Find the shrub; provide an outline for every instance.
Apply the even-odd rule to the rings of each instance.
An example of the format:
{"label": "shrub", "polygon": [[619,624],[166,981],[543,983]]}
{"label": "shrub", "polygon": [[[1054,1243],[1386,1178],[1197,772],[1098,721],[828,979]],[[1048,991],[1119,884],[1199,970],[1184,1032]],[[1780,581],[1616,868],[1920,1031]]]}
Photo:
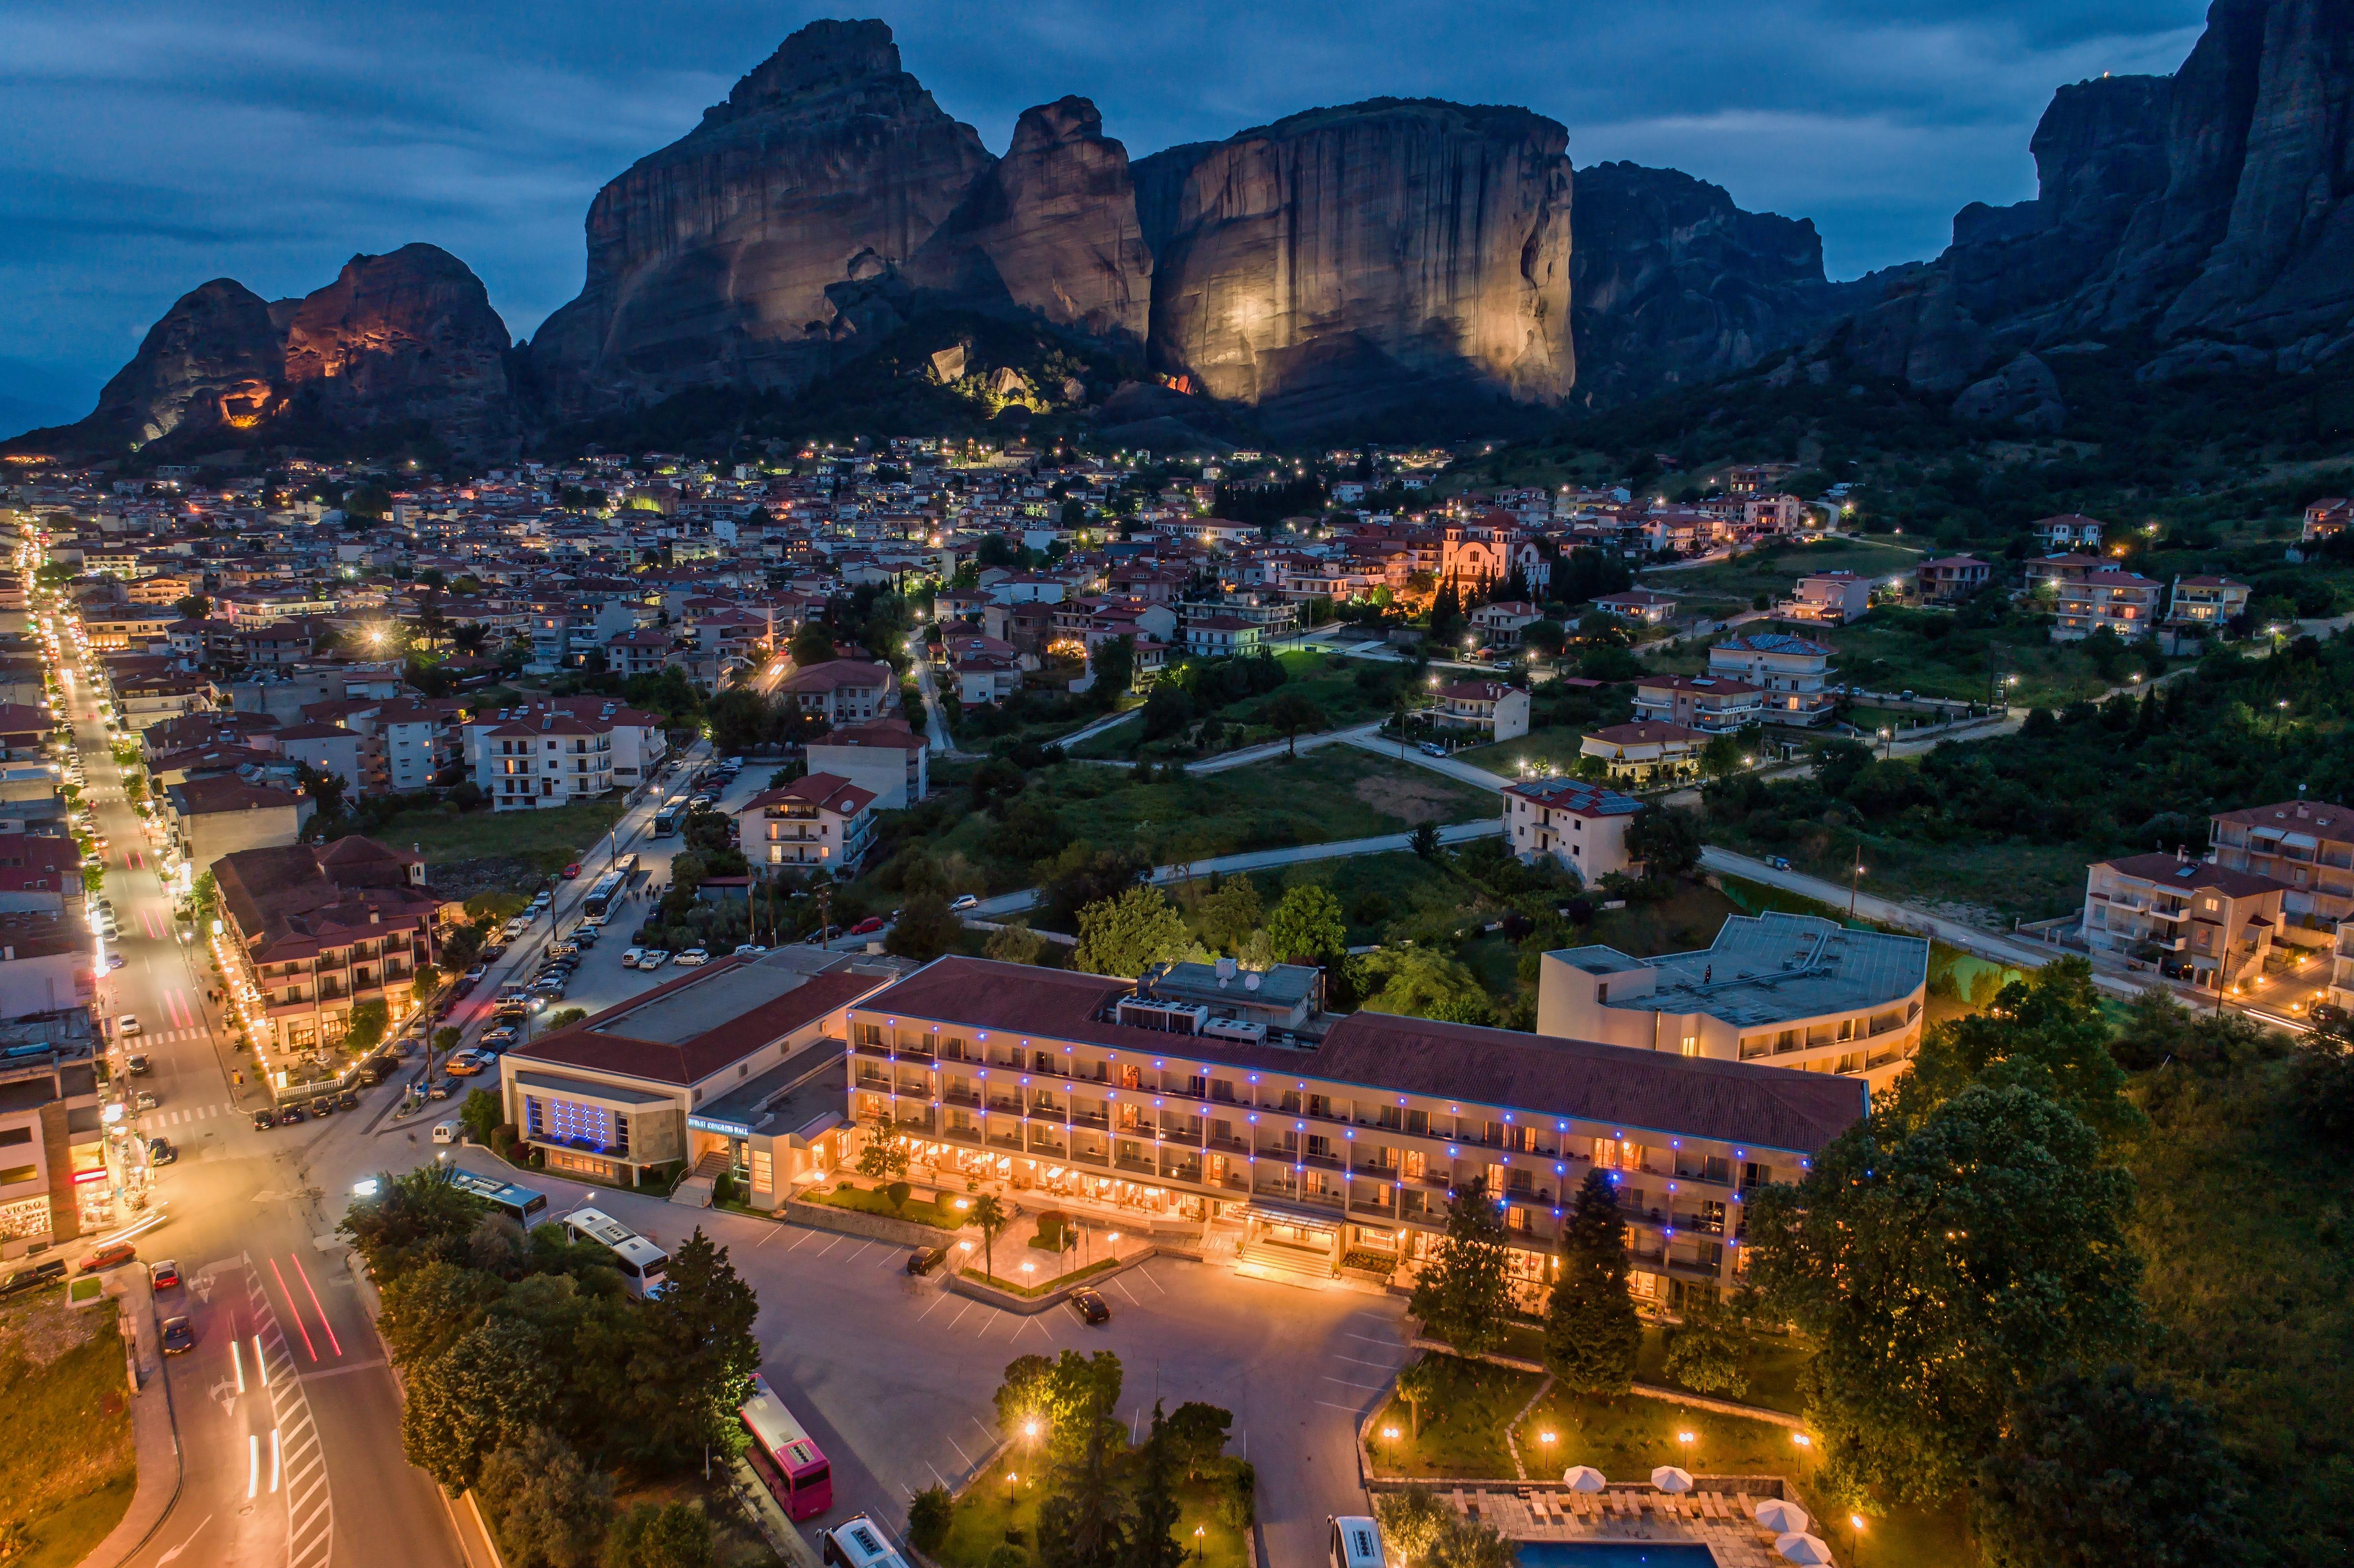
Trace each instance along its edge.
{"label": "shrub", "polygon": [[917,1550],[928,1553],[936,1552],[946,1539],[953,1520],[953,1499],[944,1488],[936,1486],[916,1493],[910,1502],[907,1527],[909,1541]]}

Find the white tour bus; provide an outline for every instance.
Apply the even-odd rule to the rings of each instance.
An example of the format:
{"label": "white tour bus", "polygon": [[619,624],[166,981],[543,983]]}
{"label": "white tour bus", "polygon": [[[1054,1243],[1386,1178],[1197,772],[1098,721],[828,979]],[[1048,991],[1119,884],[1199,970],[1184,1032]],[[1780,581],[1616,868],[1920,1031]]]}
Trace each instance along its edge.
{"label": "white tour bus", "polygon": [[1384,1561],[1378,1524],[1373,1518],[1362,1516],[1330,1517],[1329,1568],[1384,1568]]}
{"label": "white tour bus", "polygon": [[579,1208],[561,1217],[567,1239],[594,1241],[610,1251],[632,1294],[642,1296],[658,1295],[669,1260],[666,1252],[611,1217],[593,1208]]}

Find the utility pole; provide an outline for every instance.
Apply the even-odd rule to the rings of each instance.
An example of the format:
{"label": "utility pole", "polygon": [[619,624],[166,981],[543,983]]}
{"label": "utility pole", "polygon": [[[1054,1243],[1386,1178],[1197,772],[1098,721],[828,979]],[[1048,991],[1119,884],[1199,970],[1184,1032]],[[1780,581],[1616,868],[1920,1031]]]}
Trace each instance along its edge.
{"label": "utility pole", "polygon": [[1859,882],[1864,869],[1861,863],[1861,842],[1859,838],[1854,850],[1850,883],[1850,903],[1848,914],[1850,919],[1855,916]]}

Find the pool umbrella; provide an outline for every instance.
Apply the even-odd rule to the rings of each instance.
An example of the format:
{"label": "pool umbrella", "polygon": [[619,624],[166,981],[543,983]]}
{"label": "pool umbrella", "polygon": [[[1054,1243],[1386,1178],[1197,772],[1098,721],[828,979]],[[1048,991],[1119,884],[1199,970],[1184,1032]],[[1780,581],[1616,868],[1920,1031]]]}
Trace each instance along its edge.
{"label": "pool umbrella", "polygon": [[1565,1469],[1563,1478],[1564,1485],[1575,1492],[1594,1493],[1605,1490],[1606,1479],[1601,1471],[1592,1467],[1581,1465]]}
{"label": "pool umbrella", "polygon": [[1693,1478],[1688,1471],[1673,1467],[1661,1467],[1651,1471],[1651,1484],[1661,1491],[1677,1494],[1690,1491],[1693,1486]]}
{"label": "pool umbrella", "polygon": [[1776,1551],[1791,1563],[1805,1565],[1827,1565],[1832,1562],[1830,1551],[1824,1542],[1811,1534],[1797,1532],[1781,1534],[1776,1541]]}
{"label": "pool umbrella", "polygon": [[1779,1534],[1805,1532],[1810,1519],[1803,1509],[1784,1499],[1770,1499],[1759,1503],[1755,1510],[1756,1522],[1762,1527]]}

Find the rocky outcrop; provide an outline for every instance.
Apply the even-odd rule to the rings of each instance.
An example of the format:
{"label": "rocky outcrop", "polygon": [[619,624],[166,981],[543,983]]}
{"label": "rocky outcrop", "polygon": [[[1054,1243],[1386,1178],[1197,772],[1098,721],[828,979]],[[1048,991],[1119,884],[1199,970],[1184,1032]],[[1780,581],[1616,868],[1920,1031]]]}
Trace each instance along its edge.
{"label": "rocky outcrop", "polygon": [[1956,399],[1952,409],[1957,418],[1977,422],[2006,423],[2032,433],[2055,433],[2065,421],[2066,412],[2055,376],[2046,364],[2031,353],[2021,353],[1995,375],[1970,385]]}
{"label": "rocky outcrop", "polygon": [[818,21],[793,34],[684,138],[640,161],[599,193],[587,217],[588,269],[583,293],[551,317],[533,342],[534,362],[565,401],[579,404],[661,396],[690,385],[723,382],[769,387],[794,387],[835,362],[834,345],[886,329],[899,311],[889,281],[957,208],[991,161],[973,129],[952,120],[902,65],[889,28],[881,22]]}
{"label": "rocky outcrop", "polygon": [[2200,42],[2173,78],[2108,78],[2060,89],[2033,137],[2040,191],[2035,200],[1999,210],[1975,205],[1957,215],[1953,244],[1928,270],[1937,275],[1861,317],[1850,347],[1873,367],[1934,387],[1967,383],[1999,352],[2144,333],[2159,346],[2143,368],[2148,379],[2262,363],[2296,371],[2354,347],[2354,0],[2215,0]]}
{"label": "rocky outcrop", "polygon": [[304,298],[288,321],[281,384],[285,393],[311,401],[341,427],[358,428],[390,420],[422,419],[473,441],[506,434],[514,420],[505,359],[513,341],[478,278],[459,260],[436,246],[416,243],[382,256],[357,255],[345,264],[335,281]]}
{"label": "rocky outcrop", "polygon": [[1610,162],[1576,172],[1571,295],[1580,401],[1617,400],[1744,369],[1770,350],[1811,334],[1856,304],[1852,287],[1825,281],[1820,239],[1810,221],[1742,211],[1723,189],[1679,172]]}
{"label": "rocky outcrop", "polygon": [[282,368],[281,335],[270,321],[270,306],[233,279],[216,279],[182,296],[147,333],[134,356],[102,388],[95,411],[74,429],[93,442],[109,448],[139,447],[185,429],[192,435],[238,421],[252,422],[271,406]]}
{"label": "rocky outcrop", "polygon": [[1219,397],[1255,404],[1282,423],[1288,400],[1315,422],[1345,415],[1359,397],[1406,385],[1543,402],[1561,399],[1575,378],[1570,328],[1570,171],[1563,126],[1525,111],[1416,101],[1383,100],[1303,113],[1236,136],[1193,158],[1172,203],[1156,189],[1150,230],[1165,234],[1155,255],[1150,349],[1157,366]]}
{"label": "rocky outcrop", "polygon": [[917,252],[907,270],[917,286],[942,290],[960,304],[1004,305],[1034,312],[1058,325],[1141,347],[1149,321],[1152,260],[1139,227],[1136,195],[1125,146],[1103,135],[1101,114],[1088,99],[1067,97],[1022,114],[1006,155],[977,178],[958,208]]}

